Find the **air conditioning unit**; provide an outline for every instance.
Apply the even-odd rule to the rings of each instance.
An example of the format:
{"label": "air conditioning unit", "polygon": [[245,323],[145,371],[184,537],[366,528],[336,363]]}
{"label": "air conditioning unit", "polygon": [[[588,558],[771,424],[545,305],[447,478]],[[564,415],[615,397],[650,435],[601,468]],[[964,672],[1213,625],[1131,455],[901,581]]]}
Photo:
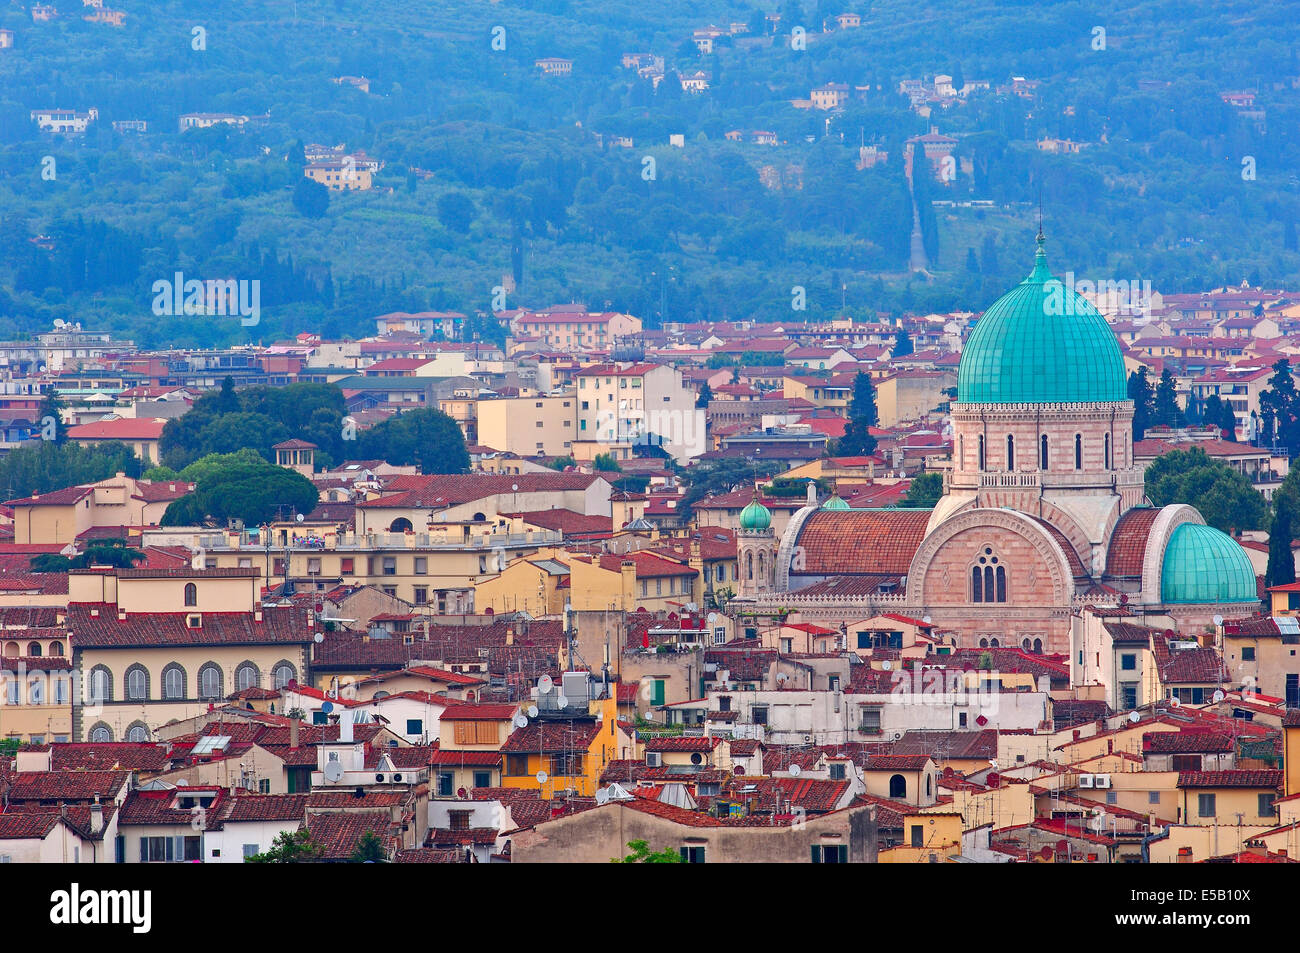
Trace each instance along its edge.
{"label": "air conditioning unit", "polygon": [[377,783],[383,783],[385,780],[385,775],[382,773],[378,773],[374,776]]}
{"label": "air conditioning unit", "polygon": [[1090,789],[1094,787],[1094,775],[1090,774],[1081,774],[1078,779],[1078,783],[1080,788]]}
{"label": "air conditioning unit", "polygon": [[1096,775],[1094,779],[1094,788],[1110,789],[1111,785],[1111,779],[1109,775]]}

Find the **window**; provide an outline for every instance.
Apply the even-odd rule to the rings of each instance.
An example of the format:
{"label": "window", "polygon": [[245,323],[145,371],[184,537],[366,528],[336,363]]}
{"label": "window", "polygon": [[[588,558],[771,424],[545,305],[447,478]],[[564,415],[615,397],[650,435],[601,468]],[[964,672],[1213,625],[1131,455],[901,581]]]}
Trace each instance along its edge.
{"label": "window", "polygon": [[125,741],[131,743],[143,743],[148,741],[148,731],[147,727],[141,724],[134,724],[126,730]]}
{"label": "window", "polygon": [[443,771],[438,773],[437,778],[437,792],[439,797],[451,797],[453,794],[454,777],[452,772]]}
{"label": "window", "polygon": [[113,700],[111,671],[101,665],[92,669],[90,681],[90,700],[97,703]]}
{"label": "window", "polygon": [[423,605],[427,604],[427,587],[414,587],[414,601],[416,605]]}
{"label": "window", "polygon": [[831,780],[844,780],[846,776],[846,766],[842,763],[832,763],[829,767],[829,775]]}
{"label": "window", "polygon": [[236,691],[243,691],[252,688],[259,687],[260,681],[260,673],[256,667],[249,663],[245,663],[238,668],[236,675]]}
{"label": "window", "polygon": [[355,557],[347,557],[341,559],[341,563],[340,570],[341,574],[350,574],[354,573],[354,561]]}
{"label": "window", "polygon": [[991,547],[986,547],[971,570],[971,601],[975,603],[988,602],[1006,603],[1007,599],[1007,586],[1005,570],[997,556],[993,555]]}
{"label": "window", "polygon": [[980,470],[984,470],[986,461],[985,446],[985,439],[983,435],[980,435],[978,439],[978,466]]}
{"label": "window", "polygon": [[764,705],[755,705],[751,707],[751,721],[757,725],[768,725],[768,706]]}
{"label": "window", "polygon": [[1015,469],[1015,444],[1013,435],[1007,435],[1006,442],[1006,468],[1009,472]]}
{"label": "window", "polygon": [[1040,437],[1040,469],[1045,471],[1049,469],[1048,437],[1045,434]]}
{"label": "window", "polygon": [[283,688],[291,681],[296,680],[296,671],[293,665],[287,662],[282,662],[277,664],[273,670],[273,687],[278,690]]}
{"label": "window", "polygon": [[1256,657],[1255,651],[1255,647],[1251,646],[1243,647],[1241,655],[1242,661],[1255,661]]}
{"label": "window", "polygon": [[173,663],[167,666],[164,670],[162,678],[162,696],[164,700],[182,700],[185,696],[185,672],[180,666]]}
{"label": "window", "polygon": [[914,848],[920,848],[925,846],[924,826],[917,824],[910,827],[910,846]]}
{"label": "window", "polygon": [[680,849],[681,858],[684,863],[700,864],[705,862],[705,846],[682,846]]}
{"label": "window", "polygon": [[1132,671],[1136,669],[1136,654],[1127,653],[1121,655],[1121,669],[1127,671]]}
{"label": "window", "polygon": [[223,677],[220,668],[214,663],[206,663],[199,671],[199,694],[202,699],[215,699],[221,696],[222,690]]}
{"label": "window", "polygon": [[94,727],[89,734],[89,741],[96,743],[106,743],[112,741],[112,731],[105,725],[101,724]]}
{"label": "window", "polygon": [[427,573],[427,557],[416,557],[414,563],[414,573],[422,575]]}
{"label": "window", "polygon": [[1258,795],[1258,815],[1262,818],[1272,818],[1275,813],[1274,801],[1277,795],[1271,793],[1262,793]]}
{"label": "window", "polygon": [[184,604],[186,607],[197,606],[197,585],[191,582],[186,584],[184,588]]}
{"label": "window", "polygon": [[475,771],[473,774],[473,783],[475,788],[485,788],[491,786],[491,771]]}
{"label": "window", "polygon": [[904,798],[907,796],[906,791],[906,780],[904,776],[900,774],[896,774],[890,777],[889,786],[889,798]]}
{"label": "window", "polygon": [[1216,794],[1198,794],[1198,816],[1204,818],[1211,818],[1216,816]]}
{"label": "window", "polygon": [[1076,434],[1074,440],[1075,470],[1082,470],[1082,438],[1081,434]]}
{"label": "window", "polygon": [[860,729],[863,734],[879,734],[881,731],[881,709],[874,707],[863,707],[861,711]]}
{"label": "window", "polygon": [[242,856],[246,859],[255,856],[260,852],[257,844],[244,844],[242,847]]}
{"label": "window", "polygon": [[1124,710],[1130,710],[1137,707],[1137,692],[1138,684],[1135,682],[1126,682],[1120,684],[1120,696],[1121,708]]}
{"label": "window", "polygon": [[1151,805],[1159,805],[1161,800],[1161,792],[1153,790],[1148,792],[1148,803]]}
{"label": "window", "polygon": [[1107,470],[1111,469],[1111,437],[1109,433],[1104,434],[1104,466]]}
{"label": "window", "polygon": [[406,724],[406,733],[409,735],[422,735],[423,731],[423,723],[422,719],[407,719]]}
{"label": "window", "polygon": [[383,557],[382,564],[382,575],[396,575],[396,557]]}
{"label": "window", "polygon": [[811,862],[816,863],[847,863],[847,845],[811,845]]}

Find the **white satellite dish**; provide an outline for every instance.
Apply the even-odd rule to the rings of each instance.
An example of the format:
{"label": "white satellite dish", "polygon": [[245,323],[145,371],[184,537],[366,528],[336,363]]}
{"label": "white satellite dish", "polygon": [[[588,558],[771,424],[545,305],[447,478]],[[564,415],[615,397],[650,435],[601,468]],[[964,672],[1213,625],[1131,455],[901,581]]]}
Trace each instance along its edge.
{"label": "white satellite dish", "polygon": [[557,707],[562,709],[567,708],[569,704],[569,700],[565,694],[561,693],[557,695],[556,701]]}
{"label": "white satellite dish", "polygon": [[553,680],[547,675],[542,675],[538,682],[538,690],[543,693],[548,693],[554,686]]}
{"label": "white satellite dish", "polygon": [[1140,721],[1141,716],[1139,712],[1135,711],[1130,713],[1129,718],[1130,723],[1134,723],[1135,724]]}
{"label": "white satellite dish", "polygon": [[886,672],[892,670],[892,662],[888,660],[884,660],[881,664],[882,666],[882,670]]}
{"label": "white satellite dish", "polygon": [[930,615],[926,615],[921,619],[926,625],[930,625],[932,622],[932,618]]}
{"label": "white satellite dish", "polygon": [[326,780],[332,783],[336,783],[342,779],[343,772],[341,764],[337,761],[328,761],[325,766],[324,773]]}
{"label": "white satellite dish", "polygon": [[1179,699],[1175,696],[1170,698],[1170,703],[1171,707],[1175,708],[1180,707],[1181,703]]}
{"label": "white satellite dish", "polygon": [[1221,690],[1216,690],[1212,697],[1214,702],[1217,703],[1223,701],[1225,697],[1225,693]]}
{"label": "white satellite dish", "polygon": [[540,771],[535,775],[536,779],[539,784],[545,784],[548,779],[548,774],[544,771]]}
{"label": "white satellite dish", "polygon": [[324,635],[318,632],[314,637],[314,641],[317,643],[322,643],[324,640]]}
{"label": "white satellite dish", "polygon": [[537,706],[533,705],[527,709],[527,713],[528,717],[533,718],[537,716],[538,712]]}
{"label": "white satellite dish", "polygon": [[713,612],[710,612],[707,617],[707,622],[711,625],[715,623],[717,619],[717,613]]}
{"label": "white satellite dish", "polygon": [[1224,620],[1223,616],[1219,614],[1213,615],[1213,621],[1216,626],[1222,625]]}
{"label": "white satellite dish", "polygon": [[521,713],[515,715],[512,721],[515,727],[526,727],[528,724],[528,718]]}
{"label": "white satellite dish", "polygon": [[296,521],[300,523],[304,521],[304,515],[300,513],[296,515]]}
{"label": "white satellite dish", "polygon": [[797,777],[801,774],[802,770],[798,764],[792,764],[789,768],[789,772],[792,776]]}

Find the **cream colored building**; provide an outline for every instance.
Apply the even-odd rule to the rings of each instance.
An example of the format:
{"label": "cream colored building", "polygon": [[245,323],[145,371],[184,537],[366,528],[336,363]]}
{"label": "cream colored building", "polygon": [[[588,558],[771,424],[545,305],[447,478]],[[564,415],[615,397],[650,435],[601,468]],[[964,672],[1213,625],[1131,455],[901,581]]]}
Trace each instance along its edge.
{"label": "cream colored building", "polygon": [[14,508],[14,542],[26,544],[53,543],[73,543],[80,534],[97,527],[122,527],[156,525],[171,502],[193,491],[194,485],[183,481],[152,482],[134,479],[118,472],[113,478],[10,501],[6,504]]}
{"label": "cream colored building", "polygon": [[577,400],[574,394],[550,397],[539,396],[529,397],[485,399],[477,402],[476,409],[478,442],[483,445],[528,457],[537,455],[556,456],[569,456],[577,422]]}

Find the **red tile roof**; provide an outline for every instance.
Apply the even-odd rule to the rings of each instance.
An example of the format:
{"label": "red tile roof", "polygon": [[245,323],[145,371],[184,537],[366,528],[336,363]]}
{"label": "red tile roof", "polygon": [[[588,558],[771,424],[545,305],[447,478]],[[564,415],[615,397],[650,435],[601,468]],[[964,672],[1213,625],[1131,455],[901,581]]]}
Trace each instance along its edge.
{"label": "red tile roof", "polygon": [[188,613],[129,613],[125,619],[119,621],[116,606],[108,603],[71,603],[68,608],[67,628],[74,633],[76,647],[135,647],[281,644],[310,644],[316,630],[310,625],[311,611],[303,606],[275,606],[262,609],[262,622],[255,621],[253,612],[202,612],[202,626],[190,627],[187,623]]}
{"label": "red tile roof", "polygon": [[1112,533],[1107,553],[1106,575],[1132,578],[1141,576],[1146,545],[1151,528],[1160,511],[1154,507],[1138,507],[1130,510],[1119,519]]}
{"label": "red tile roof", "polygon": [[1218,771],[1180,772],[1178,776],[1178,788],[1218,788],[1235,787],[1276,789],[1282,785],[1283,775],[1282,770],[1260,769],[1235,769]]}
{"label": "red tile roof", "polygon": [[923,538],[931,515],[929,510],[921,509],[885,510],[817,511],[807,517],[796,541],[804,557],[799,573],[810,575],[852,575],[875,574],[907,575],[913,557]]}

